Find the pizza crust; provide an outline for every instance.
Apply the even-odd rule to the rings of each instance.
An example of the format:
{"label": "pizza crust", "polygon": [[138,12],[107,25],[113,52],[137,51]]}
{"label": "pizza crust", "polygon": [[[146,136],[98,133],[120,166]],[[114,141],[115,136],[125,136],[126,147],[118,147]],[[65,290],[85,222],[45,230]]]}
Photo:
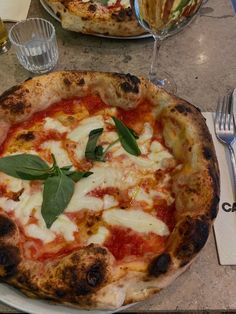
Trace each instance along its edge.
{"label": "pizza crust", "polygon": [[26,120],[35,112],[39,111],[62,99],[93,94],[98,94],[106,104],[110,104],[126,109],[135,107],[146,98],[155,106],[157,119],[162,121],[165,144],[172,152],[176,159],[180,161],[184,166],[177,171],[174,177],[173,190],[176,196],[176,226],[169,238],[165,252],[154,258],[146,269],[127,270],[121,267],[115,266],[113,256],[104,248],[95,245],[91,245],[75,252],[59,260],[45,263],[29,261],[24,259],[20,251],[18,229],[14,222],[0,215],[0,222],[5,221],[4,225],[8,226],[0,234],[0,279],[19,288],[28,295],[34,297],[49,298],[58,302],[90,309],[94,308],[113,309],[122,305],[142,300],[157,292],[169,284],[181,273],[186,269],[204,246],[207,240],[212,223],[217,214],[220,190],[219,183],[219,169],[212,140],[204,119],[199,110],[185,101],[167,93],[143,78],[134,77],[136,76],[113,73],[63,71],[33,78],[7,91],[0,96],[0,121],[5,124],[6,129],[1,129],[0,137],[3,141],[6,130],[12,124]]}
{"label": "pizza crust", "polygon": [[89,34],[98,34],[123,37],[126,36],[137,36],[145,33],[144,29],[140,27],[132,11],[131,7],[122,9],[108,8],[98,2],[90,1],[84,2],[76,0],[63,1],[57,0],[46,0],[47,4],[51,7],[54,12],[60,19],[63,28],[69,30]]}

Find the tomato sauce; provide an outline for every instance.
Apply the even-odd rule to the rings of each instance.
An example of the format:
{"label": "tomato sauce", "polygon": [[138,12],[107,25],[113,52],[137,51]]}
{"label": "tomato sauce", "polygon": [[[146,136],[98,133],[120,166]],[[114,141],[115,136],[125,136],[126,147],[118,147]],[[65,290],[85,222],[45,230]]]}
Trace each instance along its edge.
{"label": "tomato sauce", "polygon": [[128,256],[143,256],[147,253],[159,253],[163,251],[165,247],[166,237],[161,237],[151,233],[145,236],[131,230],[131,229],[119,227],[114,227],[110,230],[111,234],[109,238],[105,241],[104,245],[114,256],[118,261],[123,259]]}
{"label": "tomato sauce", "polygon": [[162,200],[162,203],[160,203],[157,205],[155,205],[156,213],[156,217],[162,220],[168,227],[171,233],[172,230],[173,231],[176,222],[175,221],[175,204],[173,203],[172,205],[168,206],[166,202],[167,201]]}
{"label": "tomato sauce", "polygon": [[[142,234],[135,232],[128,228],[112,227],[110,230],[110,235],[104,244],[113,255],[119,261],[129,256],[143,256],[148,253],[158,254],[164,251],[167,237],[162,237],[152,233],[148,234]],[[46,117],[53,117],[59,112],[69,115],[75,115],[81,107],[86,108],[90,115],[94,114],[99,111],[110,107],[104,103],[99,96],[91,95],[80,98],[74,98],[67,100],[62,100],[39,112],[33,114],[31,118],[25,122],[13,125],[10,129],[6,140],[0,147],[0,154],[3,153],[8,146],[14,139],[17,133],[23,130],[27,131],[38,123],[42,122]],[[40,240],[26,236],[23,228],[19,222],[18,223],[21,236],[21,246],[30,258],[42,261],[53,258],[66,255],[81,247],[80,233],[77,234],[74,241],[70,243],[66,242],[63,237],[58,237],[52,242],[45,244]],[[162,128],[161,124],[155,121],[152,112],[152,105],[147,101],[143,101],[137,108],[130,110],[125,110],[117,107],[118,116],[125,124],[133,129],[140,134],[143,130],[143,124],[148,121],[154,129],[154,138],[161,142],[162,140]],[[169,206],[165,203],[160,204],[155,204],[156,216],[168,225],[170,231],[173,230],[175,222],[174,216],[175,206]],[[45,131],[42,129],[32,141],[32,147],[38,149],[42,142],[51,140],[66,141],[66,133],[61,133],[51,130]],[[89,195],[101,198],[106,194],[112,195],[119,199],[121,207],[130,206],[130,201],[127,192],[119,195],[119,190],[109,187],[104,189],[99,188],[92,191]],[[89,218],[85,212],[79,213],[67,213],[66,215],[75,222],[78,223]],[[84,164],[76,165],[83,170],[87,170],[92,166],[88,160]],[[0,197],[6,193],[6,187],[0,184]],[[32,215],[29,220],[29,223],[37,223],[37,219]],[[143,188],[147,183],[147,190],[152,182],[143,182]],[[119,5],[120,0],[118,0],[115,5]],[[110,126],[113,130],[115,126]],[[38,188],[36,184],[35,189]]]}

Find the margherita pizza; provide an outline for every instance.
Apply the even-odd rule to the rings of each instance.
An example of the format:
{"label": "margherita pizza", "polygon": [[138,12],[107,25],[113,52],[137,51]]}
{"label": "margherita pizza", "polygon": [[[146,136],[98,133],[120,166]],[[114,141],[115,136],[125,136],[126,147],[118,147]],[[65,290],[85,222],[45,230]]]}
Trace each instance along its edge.
{"label": "margherita pizza", "polygon": [[78,0],[46,0],[46,2],[49,6],[60,19],[63,28],[70,30],[87,34],[100,34],[108,36],[120,36],[118,37],[135,36],[140,35],[146,32],[138,23],[132,10],[130,0]]}
{"label": "margherita pizza", "polygon": [[142,300],[162,289],[183,272],[206,243],[212,222],[216,216],[219,198],[219,171],[212,140],[202,115],[194,106],[171,95],[142,78],[121,74],[90,72],[68,72],[53,73],[31,79],[5,92],[0,99],[0,280],[18,288],[30,297],[47,298],[61,303],[87,308],[115,309],[122,305]]}

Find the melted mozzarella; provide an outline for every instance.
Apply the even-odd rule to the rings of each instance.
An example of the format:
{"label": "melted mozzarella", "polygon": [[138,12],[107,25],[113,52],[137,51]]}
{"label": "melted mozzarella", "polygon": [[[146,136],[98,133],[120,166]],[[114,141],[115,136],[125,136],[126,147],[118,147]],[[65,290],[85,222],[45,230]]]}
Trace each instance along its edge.
{"label": "melted mozzarella", "polygon": [[157,141],[153,141],[151,144],[150,149],[151,151],[149,155],[149,159],[150,159],[156,162],[157,163],[161,164],[164,159],[169,159],[174,157]]}
{"label": "melted mozzarella", "polygon": [[85,156],[85,151],[89,136],[89,133],[93,130],[99,128],[104,128],[104,121],[102,115],[97,115],[99,116],[91,117],[87,118],[82,121],[81,122],[77,128],[75,128],[72,132],[68,134],[67,138],[77,143],[75,151],[76,157],[80,160],[84,158]]}
{"label": "melted mozzarella", "polygon": [[149,214],[142,211],[136,210],[111,209],[107,211],[103,212],[103,218],[108,224],[113,225],[121,226],[123,227],[130,228],[136,232],[147,233],[151,232],[161,236],[166,236],[170,233],[167,225],[159,219]]}
{"label": "melted mozzarella", "polygon": [[28,190],[24,191],[20,198],[20,202],[17,202],[17,206],[15,209],[15,215],[20,221],[23,225],[27,223],[31,215],[33,210],[38,211],[40,211],[42,203],[42,192],[38,192],[33,194],[31,194],[29,190],[27,191]]}
{"label": "melted mozzarella", "polygon": [[15,178],[7,175],[8,174],[1,173],[0,176],[1,183],[2,183],[7,186],[7,190],[14,192],[17,192],[21,190],[23,186],[22,180],[20,179]]}
{"label": "melted mozzarella", "polygon": [[75,128],[72,132],[68,134],[67,138],[73,141],[78,142],[85,139],[86,140],[88,140],[88,136],[90,132],[91,131],[95,129],[104,127],[104,124],[103,117],[100,115],[92,117],[90,117],[85,119],[80,122],[79,126]]}
{"label": "melted mozzarella", "polygon": [[84,209],[88,209],[97,211],[103,209],[104,203],[102,199],[95,197],[87,195],[90,192],[98,188],[104,189],[108,187],[116,187],[124,189],[136,183],[137,178],[134,175],[132,178],[132,173],[128,172],[126,175],[123,170],[106,166],[100,167],[102,168],[97,167],[90,169],[93,173],[90,177],[84,178],[80,181],[76,183],[74,193],[70,202],[66,209],[66,212],[75,212]]}
{"label": "melted mozzarella", "polygon": [[47,117],[46,119],[45,117],[44,129],[49,130],[49,129],[53,129],[60,133],[68,132],[69,129],[62,124],[62,123],[55,119],[53,119],[49,117]]}
{"label": "melted mozzarella", "polygon": [[103,209],[108,209],[114,207],[118,205],[118,201],[111,195],[106,194],[103,199],[104,203],[103,205]]}
{"label": "melted mozzarella", "polygon": [[87,244],[91,244],[92,243],[102,245],[105,241],[109,234],[109,233],[108,229],[104,228],[106,227],[100,226],[98,229],[97,233],[88,238]]}
{"label": "melted mozzarella", "polygon": [[74,236],[74,232],[78,231],[78,229],[77,225],[70,220],[67,216],[62,214],[58,218],[52,225],[50,229],[57,234],[62,234],[67,241],[72,241],[75,239]]}
{"label": "melted mozzarella", "polygon": [[29,236],[33,238],[39,239],[46,243],[50,242],[54,240],[56,236],[55,235],[52,231],[46,228],[44,228],[38,225],[34,224],[30,224],[25,227],[26,233]]}
{"label": "melted mozzarella", "polygon": [[130,7],[130,0],[121,0],[120,3],[124,8],[126,8]]}
{"label": "melted mozzarella", "polygon": [[107,4],[108,6],[112,6],[116,4],[117,0],[109,0]]}
{"label": "melted mozzarella", "polygon": [[61,143],[58,141],[51,140],[49,141],[45,141],[40,147],[44,149],[48,150],[53,154],[55,155],[57,163],[60,167],[71,165],[71,162],[66,151],[66,150],[61,147]]}
{"label": "melted mozzarella", "polygon": [[150,193],[145,192],[145,190],[141,188],[134,188],[130,190],[129,191],[129,195],[131,198],[133,200],[141,202],[144,202],[151,207],[153,204],[152,194],[151,196]]}

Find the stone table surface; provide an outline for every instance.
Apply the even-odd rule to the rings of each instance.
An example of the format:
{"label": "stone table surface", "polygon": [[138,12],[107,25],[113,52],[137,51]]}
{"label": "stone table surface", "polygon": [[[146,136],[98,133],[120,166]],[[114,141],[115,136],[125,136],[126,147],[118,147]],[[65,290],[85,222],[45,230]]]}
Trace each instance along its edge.
{"label": "stone table surface", "polygon": [[[195,21],[178,34],[165,40],[162,44],[159,57],[159,67],[161,71],[166,71],[175,81],[177,85],[177,95],[196,105],[204,111],[211,111],[215,110],[218,97],[231,90],[236,84],[236,16],[230,0],[207,0]],[[217,255],[214,237],[212,233],[206,246],[192,266],[169,287],[145,302],[140,303],[129,308],[127,312],[190,310],[236,310],[236,266],[228,266],[224,267],[219,265]],[[55,70],[69,69],[126,72],[146,76],[149,70],[153,44],[153,39],[125,40],[106,39],[93,36],[88,36],[63,30],[58,22],[53,19],[42,7],[38,0],[32,0],[28,17],[42,17],[48,19],[55,25],[59,49],[59,61]],[[0,55],[0,93],[15,84],[20,82],[33,75],[21,67],[17,60],[12,48],[8,53]],[[13,313],[17,311],[0,303],[0,313],[5,312]],[[8,22],[7,27],[12,25]]]}

